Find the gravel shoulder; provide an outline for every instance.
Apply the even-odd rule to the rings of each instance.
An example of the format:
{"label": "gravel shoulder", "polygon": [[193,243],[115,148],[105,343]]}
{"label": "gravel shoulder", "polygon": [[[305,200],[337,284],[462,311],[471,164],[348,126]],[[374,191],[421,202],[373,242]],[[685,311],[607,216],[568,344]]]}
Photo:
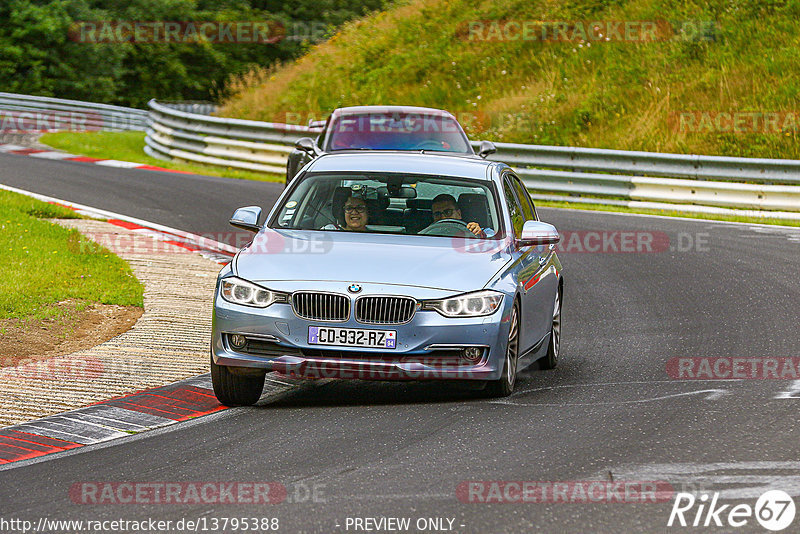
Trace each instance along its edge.
{"label": "gravel shoulder", "polygon": [[169,383],[208,372],[208,346],[211,326],[212,296],[219,264],[180,247],[159,241],[147,234],[128,230],[102,221],[74,219],[56,221],[61,225],[75,229],[106,246],[111,242],[119,245],[110,249],[130,264],[135,275],[144,285],[144,313],[131,329],[91,348],[22,365],[0,369],[0,426],[7,426],[58,413],[117,396]]}

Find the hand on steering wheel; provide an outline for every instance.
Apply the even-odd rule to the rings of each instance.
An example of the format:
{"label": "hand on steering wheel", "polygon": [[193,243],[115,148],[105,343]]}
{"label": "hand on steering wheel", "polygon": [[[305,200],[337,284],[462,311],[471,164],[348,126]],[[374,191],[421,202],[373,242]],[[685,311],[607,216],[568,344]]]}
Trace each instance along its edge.
{"label": "hand on steering wheel", "polygon": [[451,237],[461,236],[462,234],[473,235],[473,234],[469,229],[467,223],[459,219],[440,219],[417,233],[421,235],[441,235]]}

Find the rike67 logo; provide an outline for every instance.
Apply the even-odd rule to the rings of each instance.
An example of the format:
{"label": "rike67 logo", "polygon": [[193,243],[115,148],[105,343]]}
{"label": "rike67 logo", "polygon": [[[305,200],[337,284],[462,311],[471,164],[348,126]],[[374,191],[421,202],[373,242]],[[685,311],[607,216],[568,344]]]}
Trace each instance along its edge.
{"label": "rike67 logo", "polygon": [[759,497],[754,507],[746,503],[730,504],[719,504],[719,493],[715,492],[712,496],[704,492],[698,497],[690,493],[681,492],[676,495],[670,515],[667,526],[696,527],[721,527],[725,526],[739,528],[749,524],[753,518],[765,529],[776,532],[784,530],[792,524],[795,518],[796,510],[794,500],[786,492],[779,490],[769,490]]}

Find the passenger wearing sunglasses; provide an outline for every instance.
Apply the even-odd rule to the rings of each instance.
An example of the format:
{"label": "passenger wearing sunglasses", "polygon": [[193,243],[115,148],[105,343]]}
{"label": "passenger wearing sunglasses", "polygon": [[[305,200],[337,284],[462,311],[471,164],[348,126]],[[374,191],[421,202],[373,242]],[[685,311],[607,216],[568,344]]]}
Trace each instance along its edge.
{"label": "passenger wearing sunglasses", "polygon": [[[432,214],[434,222],[445,219],[453,219],[462,220],[462,215],[454,197],[448,194],[440,194],[433,199],[432,208]],[[483,230],[477,222],[467,222],[467,229],[478,237],[482,238],[493,237],[494,231],[490,229]]]}

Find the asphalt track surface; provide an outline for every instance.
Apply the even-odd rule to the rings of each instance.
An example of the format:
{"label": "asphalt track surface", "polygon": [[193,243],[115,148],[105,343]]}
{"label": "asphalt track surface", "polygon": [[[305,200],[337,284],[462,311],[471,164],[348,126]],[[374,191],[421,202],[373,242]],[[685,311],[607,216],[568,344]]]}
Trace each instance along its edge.
{"label": "asphalt track surface", "polygon": [[[464,503],[455,492],[463,481],[666,481],[677,491],[720,492],[726,504],[753,504],[767,487],[784,489],[800,504],[800,440],[797,429],[800,383],[792,380],[672,380],[667,372],[668,360],[678,357],[799,357],[800,230],[549,209],[541,209],[542,218],[562,231],[645,232],[669,240],[669,245],[651,253],[561,252],[565,272],[563,357],[556,371],[527,370],[520,375],[514,396],[493,402],[448,385],[416,382],[312,381],[254,407],[228,410],[190,422],[0,470],[0,518],[168,520],[235,517],[278,517],[281,532],[355,532],[352,518],[409,517],[413,533],[418,518],[450,518],[456,532],[665,532],[673,503]],[[225,223],[235,207],[256,203],[268,209],[283,187],[278,184],[109,168],[0,154],[0,183],[198,233],[230,231]],[[279,504],[75,504],[68,495],[72,484],[90,481],[137,482],[227,481],[232,482],[276,481],[287,487],[289,499]],[[735,532],[765,532],[753,518]],[[735,530],[686,527],[671,530],[720,532]],[[787,532],[800,530],[800,517]],[[696,506],[685,517],[693,521]]]}

